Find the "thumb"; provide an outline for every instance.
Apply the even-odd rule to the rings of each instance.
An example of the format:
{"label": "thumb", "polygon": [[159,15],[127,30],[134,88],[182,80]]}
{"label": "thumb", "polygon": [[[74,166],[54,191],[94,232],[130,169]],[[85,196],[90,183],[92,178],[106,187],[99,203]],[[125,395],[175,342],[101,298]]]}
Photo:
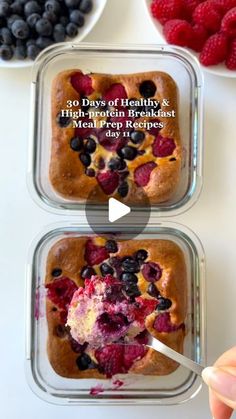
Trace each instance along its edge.
{"label": "thumb", "polygon": [[208,367],[204,369],[202,373],[202,377],[206,384],[219,396],[220,400],[224,402],[227,405],[236,410],[236,367],[229,367],[225,366],[223,367]]}

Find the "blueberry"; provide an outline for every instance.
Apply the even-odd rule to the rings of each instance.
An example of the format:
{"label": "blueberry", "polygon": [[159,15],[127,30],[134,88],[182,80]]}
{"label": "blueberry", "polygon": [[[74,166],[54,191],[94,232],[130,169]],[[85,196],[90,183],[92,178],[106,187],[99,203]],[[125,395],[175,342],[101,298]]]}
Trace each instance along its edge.
{"label": "blueberry", "polygon": [[101,156],[98,161],[96,163],[96,167],[101,170],[103,170],[105,167],[105,162],[103,158]]}
{"label": "blueberry", "polygon": [[90,364],[92,364],[92,361],[89,355],[85,353],[81,354],[76,360],[76,363],[78,367],[81,371],[86,370],[90,367]]}
{"label": "blueberry", "polygon": [[134,160],[137,155],[137,149],[131,146],[125,146],[125,147],[120,150],[119,150],[118,154],[123,158],[130,161]]}
{"label": "blueberry", "polygon": [[82,150],[83,146],[83,142],[82,138],[78,137],[73,137],[75,138],[72,138],[70,142],[70,146],[73,151],[77,151],[77,152],[81,150]]}
{"label": "blueberry", "polygon": [[45,4],[45,11],[50,12],[52,12],[56,14],[60,14],[60,10],[61,8],[59,2],[55,0],[47,0]]}
{"label": "blueberry", "polygon": [[79,10],[83,13],[88,13],[92,10],[93,6],[93,4],[92,0],[82,0],[79,6]]}
{"label": "blueberry", "polygon": [[71,122],[71,118],[70,117],[62,116],[60,115],[62,114],[58,114],[57,117],[57,121],[60,126],[60,127],[64,127],[64,128],[68,126]]}
{"label": "blueberry", "polygon": [[59,23],[55,25],[53,31],[53,38],[55,42],[62,42],[64,41],[66,36],[65,31],[65,30],[64,26],[60,23]]}
{"label": "blueberry", "polygon": [[122,267],[125,272],[133,273],[137,273],[141,270],[140,269],[138,262],[131,257],[126,257],[122,262]]}
{"label": "blueberry", "polygon": [[62,274],[62,270],[59,268],[55,268],[51,273],[52,276],[54,277],[58,277]]}
{"label": "blueberry", "polygon": [[11,7],[11,13],[21,15],[23,15],[23,5],[17,1],[15,1],[11,4],[10,9]]}
{"label": "blueberry", "polygon": [[120,277],[120,278],[122,281],[136,284],[138,283],[138,278],[135,274],[127,272],[123,272]]}
{"label": "blueberry", "polygon": [[13,23],[17,20],[21,20],[22,18],[21,16],[16,14],[12,14],[7,20],[7,27],[11,30]]}
{"label": "blueberry", "polygon": [[139,144],[140,143],[144,140],[145,136],[145,133],[143,131],[139,131],[137,130],[132,132],[130,137],[132,142],[135,144]]}
{"label": "blueberry", "polygon": [[54,24],[58,21],[58,17],[55,13],[47,11],[48,12],[44,12],[42,16],[43,18],[48,20],[53,24]]}
{"label": "blueberry", "polygon": [[65,3],[67,7],[73,9],[78,7],[81,0],[65,0]]}
{"label": "blueberry", "polygon": [[74,23],[70,22],[70,24],[69,22],[67,26],[66,24],[66,31],[67,35],[71,38],[74,38],[77,34],[78,36],[78,26]]}
{"label": "blueberry", "polygon": [[89,177],[95,177],[96,175],[96,174],[95,170],[91,168],[87,168],[85,172],[85,174]]}
{"label": "blueberry", "polygon": [[27,24],[28,24],[30,28],[34,28],[37,22],[41,17],[38,13],[34,13],[30,15],[27,18]]}
{"label": "blueberry", "polygon": [[159,298],[158,299],[158,303],[157,307],[158,311],[161,311],[166,310],[170,308],[172,304],[172,301],[170,299],[166,299],[162,297],[161,297]]}
{"label": "blueberry", "polygon": [[102,276],[106,276],[107,274],[111,274],[111,276],[114,272],[113,268],[109,265],[106,263],[102,263],[100,267],[100,269]]}
{"label": "blueberry", "polygon": [[157,298],[158,298],[160,294],[155,284],[154,283],[150,283],[148,287],[147,292],[150,296]]}
{"label": "blueberry", "polygon": [[93,153],[96,149],[96,145],[97,147],[95,140],[91,138],[89,138],[85,144],[84,148],[86,152],[91,153]]}
{"label": "blueberry", "polygon": [[48,20],[44,18],[40,18],[36,23],[35,28],[37,33],[42,36],[50,36],[52,33],[53,28],[51,22]]}
{"label": "blueberry", "polygon": [[129,189],[128,183],[126,182],[122,182],[124,183],[121,183],[117,190],[120,196],[123,198],[127,196]]}
{"label": "blueberry", "polygon": [[26,47],[24,46],[16,46],[14,51],[14,55],[16,59],[25,59],[27,55]]}
{"label": "blueberry", "polygon": [[85,20],[83,14],[78,10],[72,10],[70,13],[70,20],[73,24],[74,22],[78,27],[82,27],[84,24]]}
{"label": "blueberry", "polygon": [[8,45],[4,45],[0,46],[0,57],[5,61],[11,60],[11,59],[13,56],[13,52],[12,48]]}
{"label": "blueberry", "polygon": [[149,98],[154,96],[156,92],[156,86],[153,81],[149,80],[148,80],[141,83],[139,89],[141,95],[145,98]]}
{"label": "blueberry", "polygon": [[89,154],[81,153],[79,157],[84,166],[87,167],[91,164],[91,158]]}
{"label": "blueberry", "polygon": [[142,249],[138,250],[134,255],[135,259],[138,261],[142,262],[146,260],[148,256],[148,252],[146,250]]}
{"label": "blueberry", "polygon": [[5,18],[0,16],[0,28],[2,28],[6,26],[6,22]]}
{"label": "blueberry", "polygon": [[27,40],[26,43],[26,47],[28,47],[30,45],[36,45],[36,39],[31,38]]}
{"label": "blueberry", "polygon": [[31,44],[27,47],[27,56],[32,60],[34,60],[40,52],[41,51],[39,47],[37,45]]}
{"label": "blueberry", "polygon": [[33,0],[26,2],[24,8],[24,12],[26,17],[34,13],[41,13],[41,8],[38,2]]}
{"label": "blueberry", "polygon": [[1,17],[5,17],[9,16],[11,12],[10,5],[5,1],[4,1],[0,3],[0,15]]}
{"label": "blueberry", "polygon": [[81,273],[81,277],[84,279],[89,279],[93,276],[91,275],[96,275],[96,274],[95,270],[91,267],[90,266],[86,266],[82,268]]}
{"label": "blueberry", "polygon": [[15,20],[12,25],[12,32],[15,37],[15,38],[20,39],[24,39],[28,38],[30,30],[28,25],[25,21],[18,19],[19,20]]}
{"label": "blueberry", "polygon": [[116,253],[118,251],[118,247],[116,241],[112,240],[108,240],[105,245],[105,249],[106,249],[108,253]]}
{"label": "blueberry", "polygon": [[122,164],[122,160],[119,158],[113,158],[109,161],[108,166],[109,169],[114,171],[115,170],[121,170]]}
{"label": "blueberry", "polygon": [[140,296],[141,294],[137,285],[133,283],[127,282],[129,283],[125,283],[124,288],[125,291],[128,297],[135,297],[133,298]]}
{"label": "blueberry", "polygon": [[68,17],[63,15],[63,17],[62,15],[59,19],[59,23],[61,23],[65,28],[69,22],[69,18]]}
{"label": "blueberry", "polygon": [[36,41],[36,45],[41,49],[43,49],[53,44],[53,40],[51,38],[47,37],[39,36],[41,37],[38,37]]}
{"label": "blueberry", "polygon": [[8,45],[12,45],[13,43],[13,39],[12,34],[10,30],[7,28],[5,27],[1,29],[0,34],[0,42],[3,44]]}
{"label": "blueberry", "polygon": [[57,336],[60,338],[65,338],[63,337],[67,336],[68,332],[65,326],[61,324],[60,324],[56,326],[54,330],[54,332],[56,335]]}

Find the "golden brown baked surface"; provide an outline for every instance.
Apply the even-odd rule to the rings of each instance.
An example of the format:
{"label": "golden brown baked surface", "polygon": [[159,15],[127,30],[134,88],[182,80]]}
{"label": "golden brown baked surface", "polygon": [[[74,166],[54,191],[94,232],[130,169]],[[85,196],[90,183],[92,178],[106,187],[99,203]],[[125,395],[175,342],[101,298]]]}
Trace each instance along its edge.
{"label": "golden brown baked surface", "polygon": [[[152,239],[153,240],[131,240],[117,242],[118,252],[111,254],[107,254],[105,261],[113,266],[110,259],[121,260],[125,257],[132,257],[138,250],[143,249],[147,252],[147,257],[144,263],[156,263],[162,270],[161,278],[154,282],[163,301],[171,301],[171,305],[168,309],[156,310],[146,318],[146,329],[163,342],[177,351],[182,352],[185,333],[184,323],[186,318],[187,306],[186,268],[183,253],[173,241]],[[77,361],[81,354],[80,350],[73,348],[69,331],[65,328],[66,316],[65,309],[48,298],[46,305],[48,328],[48,354],[49,360],[55,372],[64,377],[73,378],[85,378],[104,377],[99,368],[80,370]],[[69,278],[78,287],[85,283],[81,276],[82,267],[89,265],[85,250],[88,242],[99,249],[104,248],[107,239],[103,237],[93,237],[89,238],[81,237],[69,237],[56,242],[50,250],[48,256],[47,261],[45,285],[54,285],[65,278]],[[151,375],[165,375],[171,373],[177,368],[178,364],[166,357],[154,351],[149,349],[143,357],[134,361],[129,372]],[[148,293],[150,282],[145,279],[141,267],[140,272],[136,274],[138,278],[138,288],[142,296],[151,299],[155,298]],[[155,319],[168,317],[167,325],[172,327],[168,330],[164,327],[163,331],[157,331],[154,327]],[[92,360],[97,363],[94,350],[89,349],[88,353]],[[100,269],[101,262],[92,266],[101,277]]]}
{"label": "golden brown baked surface", "polygon": [[[140,92],[140,86],[146,81],[151,81],[157,89],[151,99],[160,102],[161,110],[166,112],[175,111],[175,117],[143,117],[135,119],[136,122],[150,121],[163,123],[164,127],[153,134],[150,130],[136,129],[143,132],[145,136],[143,141],[138,144],[133,144],[129,137],[124,145],[133,147],[138,150],[137,156],[131,160],[125,160],[127,165],[125,171],[129,171],[124,180],[124,175],[120,172],[118,177],[112,173],[114,186],[111,193],[107,192],[101,187],[94,189],[98,184],[98,173],[111,172],[108,166],[110,159],[118,157],[117,150],[111,151],[109,146],[104,147],[104,142],[100,139],[104,130],[100,129],[85,133],[72,127],[72,122],[66,127],[62,127],[58,121],[58,116],[63,109],[67,109],[67,101],[81,100],[84,95],[73,87],[71,81],[77,74],[81,75],[80,70],[73,69],[59,73],[53,81],[51,94],[52,110],[51,114],[52,120],[52,136],[50,170],[50,181],[56,193],[71,201],[79,201],[84,202],[89,196],[91,200],[98,203],[106,201],[109,195],[121,199],[125,202],[131,204],[141,204],[143,199],[139,189],[143,187],[144,191],[152,204],[156,204],[167,201],[172,197],[179,183],[182,153],[180,135],[179,133],[177,87],[174,81],[168,74],[161,72],[150,72],[122,75],[98,74],[92,73],[84,77],[89,77],[93,92],[87,96],[89,100],[97,100],[103,98],[115,85],[122,86],[128,99],[144,99]],[[82,136],[85,143],[88,136],[94,138],[97,144],[96,151],[91,154],[92,161],[90,167],[95,170],[94,177],[90,177],[85,174],[85,168],[79,157],[79,153],[73,150],[70,145],[72,138]],[[146,180],[137,181],[135,170],[141,166],[151,162],[155,164]],[[119,192],[119,186],[126,181],[129,189],[124,197]],[[158,143],[158,141],[162,142],[159,146],[160,151],[153,153],[153,145]],[[98,168],[101,158],[105,165],[102,169]],[[70,111],[78,111],[79,107],[71,106]],[[169,106],[163,106],[163,100],[169,100]],[[119,140],[124,141],[122,128]]]}

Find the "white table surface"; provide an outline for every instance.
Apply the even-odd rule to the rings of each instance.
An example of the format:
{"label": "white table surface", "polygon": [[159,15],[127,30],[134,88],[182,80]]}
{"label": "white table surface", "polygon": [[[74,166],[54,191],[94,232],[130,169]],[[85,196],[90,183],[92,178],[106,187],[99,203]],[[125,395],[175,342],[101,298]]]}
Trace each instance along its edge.
{"label": "white table surface", "polygon": [[[140,419],[146,417],[172,419],[210,419],[206,387],[194,400],[179,406],[166,407],[64,407],[51,405],[38,399],[28,387],[24,372],[24,302],[25,266],[29,243],[44,226],[64,218],[46,212],[35,205],[29,195],[26,185],[27,149],[29,117],[30,79],[30,69],[0,69],[0,139],[1,143],[0,164],[1,207],[0,216],[0,238],[1,242],[0,263],[0,281],[1,285],[0,304],[1,343],[0,348],[0,419],[41,419],[84,418],[93,419],[119,418]],[[236,79],[227,79],[207,74],[205,80],[205,175],[203,192],[197,204],[185,214],[174,219],[193,229],[201,239],[205,249],[207,262],[207,287],[208,301],[207,305],[208,325],[207,341],[208,345],[208,360],[211,364],[223,351],[235,345],[236,291],[236,234],[235,230],[236,216],[236,187],[235,182],[236,134],[235,99]],[[142,0],[108,0],[108,4],[100,21],[86,40],[91,42],[158,43],[158,38],[154,30],[149,24]]]}

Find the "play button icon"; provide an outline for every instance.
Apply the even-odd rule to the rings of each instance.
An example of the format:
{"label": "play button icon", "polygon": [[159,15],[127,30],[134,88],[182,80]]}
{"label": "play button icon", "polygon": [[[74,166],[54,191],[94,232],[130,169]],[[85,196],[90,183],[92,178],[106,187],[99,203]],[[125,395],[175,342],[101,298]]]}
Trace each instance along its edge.
{"label": "play button icon", "polygon": [[100,235],[106,233],[115,234],[119,234],[122,238],[124,240],[133,238],[141,234],[149,222],[151,209],[149,200],[143,188],[138,189],[139,204],[132,203],[132,191],[136,188],[132,188],[132,182],[129,180],[129,186],[130,194],[125,198],[120,197],[117,193],[115,198],[110,196],[101,199],[101,190],[99,184],[94,188],[89,195],[86,202],[85,212],[88,223],[94,233]]}
{"label": "play button icon", "polygon": [[109,221],[112,223],[118,220],[131,212],[131,208],[128,206],[122,203],[116,199],[112,198],[110,198],[109,201]]}

